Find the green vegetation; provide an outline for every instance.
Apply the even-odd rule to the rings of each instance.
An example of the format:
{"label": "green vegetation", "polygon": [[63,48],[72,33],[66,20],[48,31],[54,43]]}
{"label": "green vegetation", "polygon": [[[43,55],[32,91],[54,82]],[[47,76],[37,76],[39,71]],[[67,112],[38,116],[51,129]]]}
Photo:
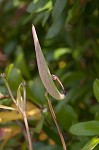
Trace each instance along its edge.
{"label": "green vegetation", "polygon": [[[21,101],[17,101],[22,99],[20,95],[24,93],[20,86],[22,82],[26,81],[26,112],[31,135],[31,139],[33,144],[33,150],[62,150],[62,144],[56,127],[50,112],[49,106],[45,94],[46,91],[39,76],[35,52],[34,44],[32,36],[32,23],[35,26],[42,51],[44,55],[49,68],[52,74],[56,75],[59,78],[66,90],[66,96],[62,101],[58,101],[49,95],[55,113],[57,118],[57,121],[63,135],[66,144],[67,150],[99,150],[99,137],[98,139],[99,131],[99,68],[99,26],[98,28],[99,20],[99,9],[98,0],[28,0],[30,1],[22,0],[0,0],[0,74],[5,72],[7,83],[9,84],[15,100],[21,105]],[[15,111],[16,107],[11,98],[2,78],[0,76],[0,148],[3,150],[8,150],[19,149],[25,150],[28,148],[27,139],[25,132],[24,122],[21,114]],[[62,94],[61,86],[55,81],[57,87]]]}

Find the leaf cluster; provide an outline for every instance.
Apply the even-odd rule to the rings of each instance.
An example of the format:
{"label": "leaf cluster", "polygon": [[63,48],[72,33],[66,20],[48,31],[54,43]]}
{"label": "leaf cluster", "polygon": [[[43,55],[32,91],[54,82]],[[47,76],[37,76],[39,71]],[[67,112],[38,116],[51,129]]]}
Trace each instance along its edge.
{"label": "leaf cluster", "polygon": [[[44,55],[52,74],[58,75],[64,86],[67,94],[65,99],[61,101],[52,101],[57,119],[63,133],[68,150],[89,150],[93,149],[98,150],[99,148],[98,144],[99,140],[97,136],[99,135],[99,86],[99,48],[99,9],[98,0],[33,0],[29,1],[21,0],[0,0],[0,73],[5,72],[7,76],[7,80],[15,97],[17,96],[16,92],[20,83],[25,80],[27,83],[26,89],[27,93],[27,100],[32,102],[28,105],[34,106],[33,111],[37,108],[42,112],[41,117],[35,116],[33,118],[31,107],[31,111],[27,110],[32,117],[28,118],[29,125],[34,133],[33,137],[35,142],[34,146],[34,150],[57,150],[62,150],[61,142],[52,119],[49,113],[45,96],[45,90],[39,77],[37,68],[35,52],[33,45],[33,42],[31,29],[31,25],[34,24],[38,35],[42,51]],[[23,122],[20,116],[15,117],[12,109],[7,111],[0,109],[0,130],[0,135],[8,132],[13,131],[14,138],[10,134],[9,138],[4,136],[0,136],[0,143],[1,145],[3,140],[5,142],[4,149],[26,149],[26,142],[23,138],[23,135],[13,119],[19,122],[23,125]],[[0,79],[0,103],[1,109],[5,104],[6,108],[12,106],[12,102],[1,78]],[[6,116],[7,120],[2,117]],[[6,126],[8,130],[4,130]],[[12,129],[16,127],[16,130]],[[59,90],[61,90],[59,85]],[[7,115],[8,112],[9,118]]]}

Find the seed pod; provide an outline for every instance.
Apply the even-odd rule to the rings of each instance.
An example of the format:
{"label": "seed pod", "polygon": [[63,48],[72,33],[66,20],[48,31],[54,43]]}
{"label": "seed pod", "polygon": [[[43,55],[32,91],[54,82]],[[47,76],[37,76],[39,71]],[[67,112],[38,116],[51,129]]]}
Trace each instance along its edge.
{"label": "seed pod", "polygon": [[39,74],[43,84],[48,93],[54,98],[58,100],[61,100],[65,98],[65,95],[60,93],[57,88],[52,78],[52,76],[48,67],[45,59],[40,46],[39,41],[37,36],[36,31],[34,26],[32,26],[32,32],[34,41],[36,56],[38,68]]}

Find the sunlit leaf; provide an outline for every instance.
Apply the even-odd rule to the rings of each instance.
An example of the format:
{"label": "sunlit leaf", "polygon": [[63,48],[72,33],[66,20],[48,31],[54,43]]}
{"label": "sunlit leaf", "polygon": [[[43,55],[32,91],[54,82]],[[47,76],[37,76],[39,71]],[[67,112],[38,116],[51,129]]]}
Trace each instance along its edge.
{"label": "sunlit leaf", "polygon": [[98,143],[99,145],[99,138],[97,137],[95,137],[91,139],[82,149],[83,150],[93,150],[97,145]]}
{"label": "sunlit leaf", "polygon": [[58,100],[64,99],[65,97],[65,95],[64,94],[60,94],[60,93],[56,87],[52,79],[52,76],[48,67],[46,63],[45,59],[41,50],[41,49],[37,36],[34,26],[32,26],[32,30],[34,41],[36,56],[38,66],[39,74],[44,85],[48,93],[53,97]]}
{"label": "sunlit leaf", "polygon": [[56,51],[54,53],[54,57],[55,59],[59,59],[59,57],[67,53],[70,53],[71,51],[71,49],[67,48],[58,48],[60,49],[56,49]]}
{"label": "sunlit leaf", "polygon": [[49,1],[45,0],[36,0],[32,2],[31,2],[28,7],[27,10],[29,13],[33,12],[31,13],[39,12],[43,11],[47,9],[52,9],[52,1],[50,0],[51,1],[47,0]]}
{"label": "sunlit leaf", "polygon": [[[16,111],[11,111],[9,112],[0,112],[0,123],[4,123],[15,120],[22,119],[22,115],[20,114]],[[39,108],[36,108],[38,107],[29,102],[27,102],[26,107],[27,105],[26,110],[27,117],[35,120],[39,120],[41,117],[41,112]],[[10,107],[16,108],[16,106],[14,104]]]}
{"label": "sunlit leaf", "polygon": [[39,8],[37,12],[39,12],[43,11],[47,9],[52,9],[52,1],[48,1],[43,7]]}

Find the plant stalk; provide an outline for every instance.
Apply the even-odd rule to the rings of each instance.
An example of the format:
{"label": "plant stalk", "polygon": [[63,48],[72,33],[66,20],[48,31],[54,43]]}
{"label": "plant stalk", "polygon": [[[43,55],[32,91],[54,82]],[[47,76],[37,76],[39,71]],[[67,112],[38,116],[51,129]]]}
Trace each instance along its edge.
{"label": "plant stalk", "polygon": [[23,97],[24,101],[23,105],[23,109],[22,113],[23,117],[26,130],[28,143],[29,145],[28,144],[29,150],[33,150],[32,145],[31,137],[29,129],[29,127],[26,114],[26,83],[24,82],[22,83],[23,91]]}
{"label": "plant stalk", "polygon": [[26,92],[25,83],[24,81],[21,85],[23,86],[23,92],[24,102],[23,109],[19,106],[14,98],[8,83],[5,78],[5,74],[1,74],[1,78],[2,76],[6,85],[10,95],[17,108],[20,114],[21,113],[22,114],[25,126],[27,135],[28,144],[29,150],[33,150],[31,138],[28,124],[26,113]]}
{"label": "plant stalk", "polygon": [[28,142],[29,146],[29,150],[33,150],[31,138],[28,124],[26,113],[21,114],[23,115],[24,122],[26,130]]}
{"label": "plant stalk", "polygon": [[64,150],[67,150],[64,138],[63,137],[62,133],[60,129],[57,121],[56,116],[53,109],[51,102],[48,96],[48,93],[45,94],[45,95],[47,99],[49,108],[54,121],[56,126],[61,140],[63,147]]}

